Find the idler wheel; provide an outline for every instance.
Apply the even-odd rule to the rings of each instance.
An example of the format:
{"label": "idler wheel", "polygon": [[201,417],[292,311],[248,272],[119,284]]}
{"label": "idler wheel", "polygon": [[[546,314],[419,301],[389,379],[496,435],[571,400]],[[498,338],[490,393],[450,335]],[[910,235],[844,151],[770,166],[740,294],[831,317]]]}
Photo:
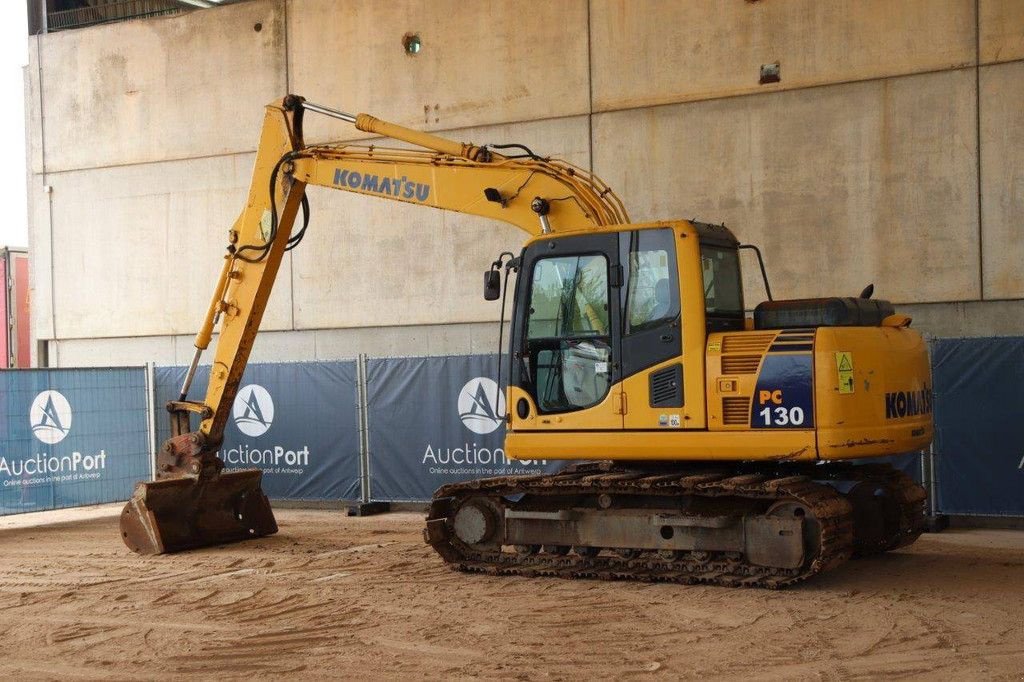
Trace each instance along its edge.
{"label": "idler wheel", "polygon": [[464,543],[470,545],[477,545],[490,539],[494,533],[496,526],[494,516],[491,510],[475,503],[469,502],[461,506],[455,514],[453,521],[453,530],[456,537]]}

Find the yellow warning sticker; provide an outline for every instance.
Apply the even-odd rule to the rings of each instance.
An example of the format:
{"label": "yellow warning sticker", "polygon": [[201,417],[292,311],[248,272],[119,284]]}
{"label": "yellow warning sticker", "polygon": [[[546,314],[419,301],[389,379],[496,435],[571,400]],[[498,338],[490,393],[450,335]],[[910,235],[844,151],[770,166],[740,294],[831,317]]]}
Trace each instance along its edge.
{"label": "yellow warning sticker", "polygon": [[851,352],[836,352],[835,355],[837,367],[839,393],[844,394],[854,393],[853,362]]}
{"label": "yellow warning sticker", "polygon": [[717,340],[708,342],[707,351],[710,353],[715,353],[720,352],[721,348],[721,340]]}

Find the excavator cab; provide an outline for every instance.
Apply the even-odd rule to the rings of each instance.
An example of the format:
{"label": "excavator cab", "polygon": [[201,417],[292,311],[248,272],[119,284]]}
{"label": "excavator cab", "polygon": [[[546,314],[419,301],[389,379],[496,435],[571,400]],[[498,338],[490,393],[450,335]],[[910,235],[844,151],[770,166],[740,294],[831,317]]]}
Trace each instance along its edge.
{"label": "excavator cab", "polygon": [[680,221],[623,226],[602,232],[545,236],[535,239],[522,251],[512,324],[510,398],[513,432],[573,429],[601,431],[631,429],[640,410],[672,411],[682,428],[704,428],[704,346],[708,333],[745,328],[737,242],[724,227]]}

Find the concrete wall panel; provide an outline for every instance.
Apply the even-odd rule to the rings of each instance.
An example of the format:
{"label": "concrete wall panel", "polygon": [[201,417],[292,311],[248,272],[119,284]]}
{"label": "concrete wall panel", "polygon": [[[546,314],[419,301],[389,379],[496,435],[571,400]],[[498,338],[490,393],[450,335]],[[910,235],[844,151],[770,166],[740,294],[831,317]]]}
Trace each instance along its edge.
{"label": "concrete wall panel", "polygon": [[[441,355],[487,354],[497,352],[498,322],[480,323],[292,331],[267,331],[259,333],[250,358],[250,363],[353,359],[360,354],[378,357]],[[67,339],[50,342],[53,367],[91,367],[117,365],[138,365],[150,362],[166,366],[185,366],[192,360],[194,336],[172,336],[123,337],[100,339]],[[216,341],[216,336],[210,350],[203,355],[201,372],[208,371]]]}
{"label": "concrete wall panel", "polygon": [[42,139],[41,101],[39,87],[39,36],[29,36],[28,43],[28,63],[23,69],[24,88],[25,130],[27,170],[29,174],[43,172]]}
{"label": "concrete wall panel", "polygon": [[[393,0],[389,2],[317,0],[290,0],[288,6],[288,42],[291,91],[319,103],[357,113],[363,112],[419,129],[447,129],[581,114],[588,111],[587,0],[564,0],[549,3],[497,0],[480,0],[468,3],[460,0]],[[309,116],[308,140],[354,139],[353,130],[336,121],[328,125],[321,117]],[[406,54],[401,40],[406,33],[417,33],[422,39],[422,51],[413,57]]]}
{"label": "concrete wall panel", "polygon": [[48,172],[214,155],[255,149],[257,138],[248,122],[259,121],[263,105],[282,96],[286,88],[284,9],[282,0],[259,0],[211,10],[63,32],[45,36],[42,49],[46,168]]}
{"label": "concrete wall panel", "polygon": [[929,336],[943,338],[997,336],[1020,336],[1024,325],[1024,303],[1018,301],[974,301],[950,303],[916,304],[901,306],[899,312],[911,316],[913,320],[912,327]]}
{"label": "concrete wall panel", "polygon": [[[313,335],[307,332],[285,331],[268,331],[268,333],[257,336],[249,362],[291,362],[315,359],[315,339]],[[184,365],[190,363],[194,351],[193,340],[185,338],[178,345],[178,358],[179,364]],[[207,362],[212,362],[212,353],[206,353],[211,357],[205,358]]]}
{"label": "concrete wall panel", "polygon": [[[316,330],[316,358],[326,360],[352,357],[360,353],[375,357],[476,354],[496,353],[498,346],[498,322],[494,321],[464,324],[446,324]],[[508,337],[508,326],[505,330],[506,344]]]}
{"label": "concrete wall panel", "polygon": [[[138,366],[151,362],[162,365],[174,365],[174,338],[165,336],[155,337],[142,337],[115,338],[105,339],[65,339],[50,343],[51,366],[68,368],[83,367]],[[161,408],[158,419],[167,419]]]}
{"label": "concrete wall panel", "polygon": [[1024,59],[1024,3],[1020,0],[979,0],[979,34],[980,60],[982,64]]}
{"label": "concrete wall panel", "polygon": [[[595,170],[621,194],[634,221],[680,217],[727,223],[743,241],[761,244],[776,296],[855,295],[867,282],[874,281],[879,296],[897,301],[925,302],[971,299],[979,297],[974,71],[964,70],[750,97],[676,105],[597,115],[594,124]],[[747,291],[761,292],[755,265],[747,264]]]}
{"label": "concrete wall panel", "polygon": [[[293,252],[295,321],[297,329],[472,322],[498,319],[498,306],[482,299],[482,273],[502,250],[518,251],[527,236],[513,226],[479,218],[311,186],[309,194],[313,217],[304,242]],[[588,124],[585,116],[570,118],[445,132],[448,138],[523,143],[542,155],[559,157],[582,167],[589,166]]]}
{"label": "concrete wall panel", "polygon": [[[972,64],[975,59],[975,6],[973,0],[844,0],[837,2],[802,0],[751,2],[747,0],[722,0],[711,2],[696,0],[591,0],[594,109],[599,111],[714,98],[760,91],[794,88],[936,70]],[[758,85],[761,64],[781,62],[781,83]]]}
{"label": "concrete wall panel", "polygon": [[[47,179],[53,186],[53,238],[60,247],[54,250],[53,273],[57,338],[80,338],[193,333],[201,322],[220,271],[228,231],[245,203],[254,155],[246,154],[52,174]],[[290,328],[290,261],[287,255],[263,322],[264,328]]]}
{"label": "concrete wall panel", "polygon": [[44,192],[45,176],[38,174],[30,174],[27,179],[28,209],[28,223],[30,283],[30,295],[32,335],[34,339],[54,339],[54,314],[51,288],[52,262],[51,258],[52,250],[50,227],[51,222],[49,196]]}
{"label": "concrete wall panel", "polygon": [[1021,142],[1024,138],[1024,61],[982,67],[980,72],[981,170],[982,194],[981,217],[984,264],[984,294],[986,298],[1024,298],[1024,147]]}

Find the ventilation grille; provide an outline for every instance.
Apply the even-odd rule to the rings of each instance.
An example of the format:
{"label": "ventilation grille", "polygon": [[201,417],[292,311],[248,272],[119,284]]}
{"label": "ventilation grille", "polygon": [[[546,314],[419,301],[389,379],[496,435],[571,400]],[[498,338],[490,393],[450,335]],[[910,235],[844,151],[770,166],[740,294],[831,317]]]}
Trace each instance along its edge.
{"label": "ventilation grille", "polygon": [[678,363],[649,374],[649,398],[651,407],[683,407],[682,374],[682,365]]}
{"label": "ventilation grille", "polygon": [[750,402],[750,398],[744,397],[728,397],[722,399],[723,415],[723,423],[727,425],[747,425],[749,422]]}
{"label": "ventilation grille", "polygon": [[737,355],[733,356],[721,356],[721,366],[723,374],[752,374],[756,372],[760,363],[761,355]]}
{"label": "ventilation grille", "polygon": [[765,353],[775,337],[774,333],[763,334],[741,333],[739,334],[728,334],[723,337],[722,353],[737,353],[758,354]]}

